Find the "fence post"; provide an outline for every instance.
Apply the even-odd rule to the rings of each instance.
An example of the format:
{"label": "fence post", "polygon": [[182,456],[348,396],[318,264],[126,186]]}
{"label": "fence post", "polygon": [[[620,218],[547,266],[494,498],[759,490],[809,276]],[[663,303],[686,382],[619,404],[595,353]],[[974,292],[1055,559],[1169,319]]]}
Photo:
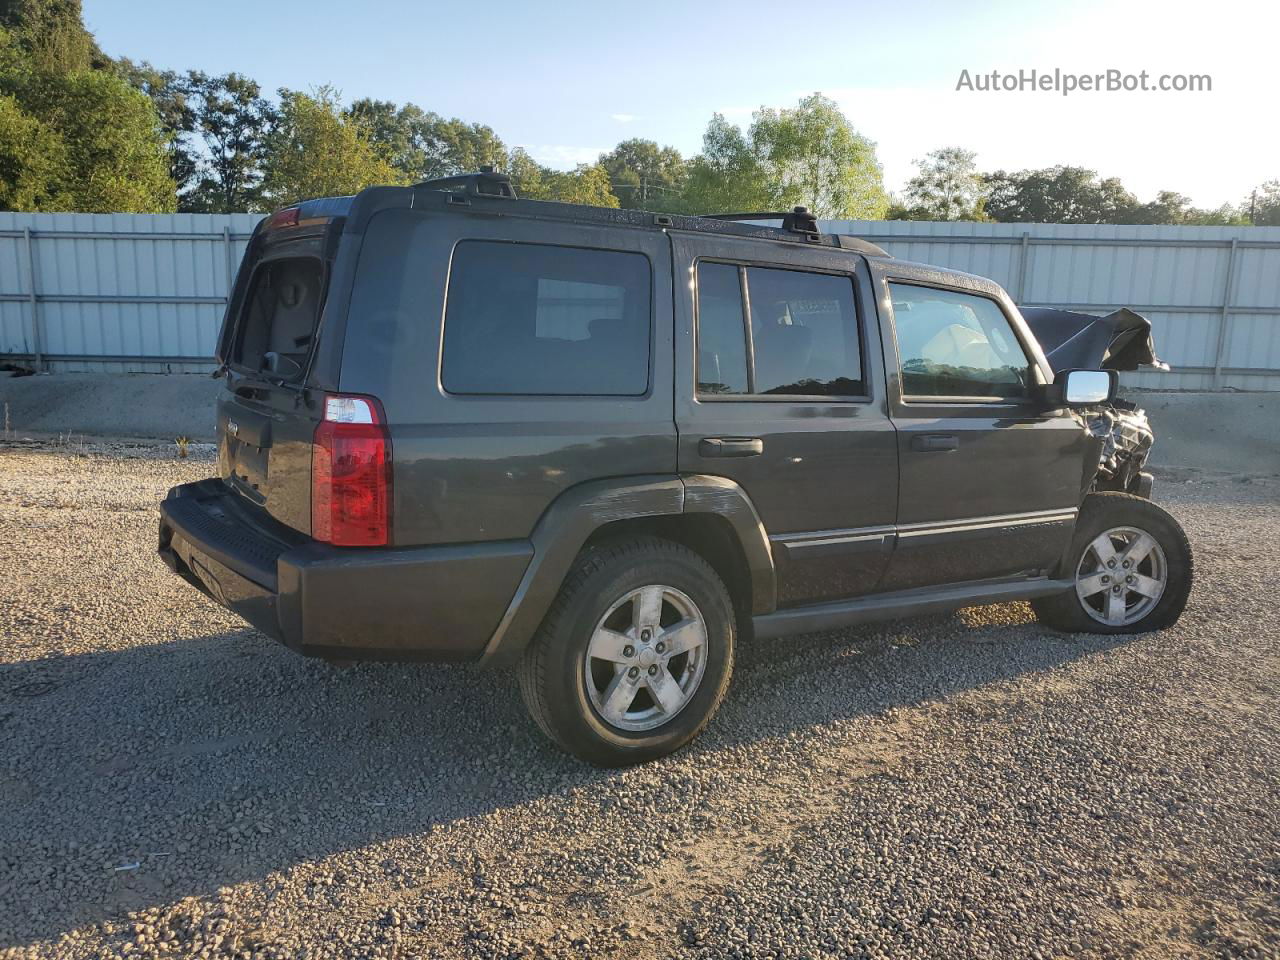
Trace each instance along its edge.
{"label": "fence post", "polygon": [[1029,231],[1023,231],[1021,235],[1019,264],[1015,297],[1016,302],[1021,305],[1024,300],[1030,242]]}
{"label": "fence post", "polygon": [[42,331],[39,316],[38,299],[33,237],[30,226],[23,226],[23,237],[27,262],[27,273],[28,299],[31,314],[32,332],[33,364],[36,371],[44,371]]}
{"label": "fence post", "polygon": [[1217,390],[1221,389],[1222,371],[1227,340],[1228,327],[1232,300],[1239,237],[1232,237],[1229,249],[1226,276],[1214,362],[1212,382],[1212,389]]}
{"label": "fence post", "polygon": [[235,266],[233,262],[233,250],[230,226],[225,224],[222,231],[226,279],[226,299],[229,304],[232,293]]}

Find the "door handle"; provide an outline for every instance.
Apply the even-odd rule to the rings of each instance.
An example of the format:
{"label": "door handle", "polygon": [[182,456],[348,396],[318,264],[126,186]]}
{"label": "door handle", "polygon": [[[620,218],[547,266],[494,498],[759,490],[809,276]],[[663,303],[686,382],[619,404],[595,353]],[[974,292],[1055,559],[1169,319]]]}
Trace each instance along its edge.
{"label": "door handle", "polygon": [[959,444],[958,436],[954,435],[917,435],[912,438],[911,447],[914,451],[923,452],[941,452],[958,450]]}
{"label": "door handle", "polygon": [[705,438],[699,441],[698,451],[700,456],[709,458],[716,457],[724,458],[757,456],[763,453],[763,440],[759,438]]}

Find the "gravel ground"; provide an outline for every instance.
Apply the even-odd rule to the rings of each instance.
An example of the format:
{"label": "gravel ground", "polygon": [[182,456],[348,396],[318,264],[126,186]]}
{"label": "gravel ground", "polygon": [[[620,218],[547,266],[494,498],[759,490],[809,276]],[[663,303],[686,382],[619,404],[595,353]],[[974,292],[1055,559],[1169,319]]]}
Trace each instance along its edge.
{"label": "gravel ground", "polygon": [[460,667],[367,664],[346,671],[281,650],[169,574],[154,555],[157,500],[168,486],[211,473],[208,450],[179,462],[170,448],[36,450],[10,445],[0,457],[0,957],[26,957],[950,957],[1280,957],[1280,602],[1280,479],[1162,478],[1157,494],[1186,523],[1199,556],[1196,594],[1176,629],[1121,641],[1044,633],[1021,604],[743,648],[726,706],[701,741],[675,757],[625,772],[589,770],[551,748],[525,718],[511,674]]}

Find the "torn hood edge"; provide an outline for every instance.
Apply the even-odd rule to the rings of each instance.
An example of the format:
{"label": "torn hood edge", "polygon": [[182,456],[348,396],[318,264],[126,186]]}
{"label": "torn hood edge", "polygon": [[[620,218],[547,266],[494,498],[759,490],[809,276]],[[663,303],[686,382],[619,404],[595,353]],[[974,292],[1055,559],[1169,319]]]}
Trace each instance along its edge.
{"label": "torn hood edge", "polygon": [[1053,370],[1102,368],[1130,372],[1141,366],[1151,366],[1164,372],[1170,367],[1156,356],[1151,335],[1151,324],[1148,319],[1128,308],[1121,308],[1103,317],[1052,308],[1026,307],[1019,310],[1039,342]]}

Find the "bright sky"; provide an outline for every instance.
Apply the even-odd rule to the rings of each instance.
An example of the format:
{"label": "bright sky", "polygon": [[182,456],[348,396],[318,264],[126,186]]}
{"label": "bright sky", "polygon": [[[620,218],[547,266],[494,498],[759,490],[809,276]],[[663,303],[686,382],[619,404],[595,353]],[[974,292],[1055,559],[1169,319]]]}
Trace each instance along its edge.
{"label": "bright sky", "polygon": [[[106,52],[174,69],[248,73],[270,91],[282,85],[303,90],[331,82],[349,100],[365,96],[402,102],[492,126],[509,146],[522,145],[541,162],[560,167],[591,160],[623,138],[642,136],[696,154],[712,111],[745,125],[759,105],[789,106],[816,89],[836,99],[857,129],[875,141],[889,188],[897,191],[914,171],[911,161],[940,146],[973,148],[983,170],[1077,164],[1120,179],[1144,201],[1161,189],[1177,189],[1204,207],[1239,202],[1252,187],[1280,175],[1280,124],[1275,123],[1280,82],[1271,52],[1280,30],[1280,4],[1266,0],[1119,2],[1083,0],[1068,3],[814,0],[611,4],[585,0],[440,4],[410,0],[224,0],[209,5],[161,0],[84,0],[85,20]],[[1212,92],[957,92],[959,75],[1034,69],[1085,74],[1112,68],[1131,73],[1211,75]]]}

